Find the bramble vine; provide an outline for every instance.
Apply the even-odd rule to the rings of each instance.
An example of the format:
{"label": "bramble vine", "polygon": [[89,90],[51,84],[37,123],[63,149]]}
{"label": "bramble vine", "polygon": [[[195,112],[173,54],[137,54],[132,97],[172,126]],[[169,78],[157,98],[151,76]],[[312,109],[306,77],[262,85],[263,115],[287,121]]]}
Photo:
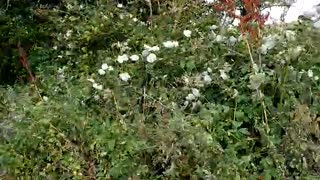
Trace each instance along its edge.
{"label": "bramble vine", "polygon": [[[236,14],[237,0],[221,0],[214,5],[215,9],[219,11],[223,12],[233,18],[239,19],[239,29],[243,36],[244,36],[244,40],[249,54],[252,66],[252,71],[256,76],[259,72],[259,68],[255,62],[253,56],[251,48],[251,44],[256,47],[260,44],[262,38],[261,31],[264,27],[265,23],[270,15],[263,15],[260,10],[261,4],[260,0],[240,0],[243,4],[246,14],[242,16]],[[260,99],[263,110],[264,123],[266,128],[267,132],[269,132],[267,112],[267,108],[264,102],[263,95],[262,91],[258,87],[256,90],[258,95]]]}
{"label": "bramble vine", "polygon": [[27,58],[27,54],[23,47],[21,46],[21,42],[19,41],[17,45],[17,48],[19,56],[19,60],[24,69],[27,71],[28,75],[28,79],[29,79],[31,84],[33,84],[41,101],[43,101],[42,97],[36,84],[36,78],[33,74],[30,67],[29,62]]}

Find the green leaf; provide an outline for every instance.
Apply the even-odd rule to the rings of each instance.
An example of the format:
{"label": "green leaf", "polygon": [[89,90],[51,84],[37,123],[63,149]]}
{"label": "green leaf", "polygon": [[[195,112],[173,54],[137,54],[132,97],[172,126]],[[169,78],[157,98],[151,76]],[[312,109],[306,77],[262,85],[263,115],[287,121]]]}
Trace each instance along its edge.
{"label": "green leaf", "polygon": [[180,66],[181,68],[185,68],[186,64],[184,60],[181,60],[180,62]]}
{"label": "green leaf", "polygon": [[232,123],[236,129],[237,128],[240,127],[243,123],[244,122],[234,121]]}
{"label": "green leaf", "polygon": [[272,176],[270,170],[266,170],[264,174],[264,180],[271,180]]}
{"label": "green leaf", "polygon": [[252,75],[250,77],[250,85],[249,87],[254,90],[259,88],[261,84],[263,84],[265,80],[265,74],[263,73],[256,73],[258,74]]}
{"label": "green leaf", "polygon": [[244,134],[246,135],[250,135],[250,133],[247,128],[240,128],[239,131]]}
{"label": "green leaf", "polygon": [[109,140],[108,143],[108,149],[111,151],[113,151],[115,147],[115,140],[113,139],[114,140]]}
{"label": "green leaf", "polygon": [[188,71],[192,71],[195,67],[196,69],[195,62],[192,60],[191,60],[186,63],[186,67]]}

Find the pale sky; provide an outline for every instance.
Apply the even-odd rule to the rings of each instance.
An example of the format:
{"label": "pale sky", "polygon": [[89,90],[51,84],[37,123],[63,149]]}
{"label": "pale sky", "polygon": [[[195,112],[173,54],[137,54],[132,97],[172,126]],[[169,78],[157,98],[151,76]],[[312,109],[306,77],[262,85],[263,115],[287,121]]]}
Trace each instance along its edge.
{"label": "pale sky", "polygon": [[[287,23],[293,22],[298,20],[299,15],[304,15],[309,17],[313,20],[317,19],[316,18],[316,17],[320,17],[320,5],[317,9],[316,5],[320,4],[320,0],[295,0],[296,2],[291,4],[291,6],[288,11],[287,9],[286,15],[284,18],[284,22]],[[263,11],[263,13],[267,13],[270,12],[269,16],[269,20],[265,23],[268,24],[277,24],[281,22],[281,15],[285,12],[286,8],[278,6],[273,6],[275,7],[269,8]],[[217,0],[203,0],[207,3],[210,4],[215,2]],[[235,20],[234,22],[233,20],[233,25],[238,25],[239,21],[240,20]],[[239,12],[235,12],[237,13],[241,13],[238,9]],[[291,1],[293,0],[288,0]],[[320,20],[319,23],[320,25]]]}
{"label": "pale sky", "polygon": [[[285,17],[285,22],[288,23],[295,21],[297,21],[299,16],[307,13],[309,15],[314,16],[312,15],[317,15],[316,8],[313,6],[320,4],[320,0],[297,0],[296,3],[293,3],[290,8],[287,12],[287,14]],[[278,19],[280,19],[280,17],[283,11],[283,8],[279,7],[273,7],[271,10],[270,16],[270,20],[273,19],[276,21]]]}

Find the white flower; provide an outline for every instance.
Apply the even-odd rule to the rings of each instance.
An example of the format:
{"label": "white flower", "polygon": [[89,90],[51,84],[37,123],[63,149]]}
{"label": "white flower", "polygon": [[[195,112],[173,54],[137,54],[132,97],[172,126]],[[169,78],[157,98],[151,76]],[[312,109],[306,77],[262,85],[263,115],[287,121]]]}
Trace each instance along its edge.
{"label": "white flower", "polygon": [[122,8],[124,6],[122,4],[118,4],[117,6],[118,8]]}
{"label": "white flower", "polygon": [[152,48],[148,45],[144,44],[144,49],[148,50],[148,49]]}
{"label": "white flower", "polygon": [[319,79],[318,75],[317,77],[316,75],[314,78],[315,81],[318,81]]}
{"label": "white flower", "polygon": [[234,91],[233,98],[237,97],[239,94],[239,93],[235,88]]}
{"label": "white flower", "polygon": [[99,75],[105,75],[106,72],[104,71],[106,70],[100,69],[98,71]]}
{"label": "white flower", "polygon": [[92,87],[98,90],[102,90],[103,88],[103,86],[98,84],[99,83],[93,83],[93,86]]}
{"label": "white flower", "polygon": [[313,72],[310,68],[307,73],[308,75],[308,77],[312,78],[313,76]]}
{"label": "white flower", "polygon": [[147,57],[147,59],[146,57],[147,62],[152,63],[156,61],[157,59],[156,55],[154,53],[150,53]]}
{"label": "white flower", "polygon": [[207,71],[208,73],[212,73],[212,69],[209,67],[208,66]]}
{"label": "white flower", "polygon": [[189,101],[184,101],[184,105],[185,107],[189,105]]}
{"label": "white flower", "polygon": [[225,39],[225,37],[221,35],[217,35],[215,41],[218,42],[223,42]]}
{"label": "white flower", "polygon": [[178,41],[165,41],[167,42],[163,42],[163,46],[167,48],[172,48],[180,46],[179,45]]}
{"label": "white flower", "polygon": [[101,67],[102,70],[106,70],[110,67],[105,63],[104,62],[101,66]]}
{"label": "white flower", "polygon": [[153,52],[161,50],[160,49],[158,46],[152,46],[152,47],[148,45],[144,44],[144,49],[150,52]]}
{"label": "white flower", "polygon": [[150,48],[149,51],[154,51],[152,52],[156,51],[159,51],[161,49],[157,46],[154,46]]}
{"label": "white flower", "polygon": [[232,35],[229,39],[229,43],[232,45],[234,45],[237,41],[237,39],[233,36]]}
{"label": "white flower", "polygon": [[213,25],[209,27],[211,29],[209,30],[214,30],[218,28],[218,26],[217,25]]}
{"label": "white flower", "polygon": [[258,73],[259,72],[259,68],[257,64],[255,62],[252,67],[253,67],[254,72]]}
{"label": "white flower", "polygon": [[122,64],[124,62],[128,61],[129,59],[127,55],[125,53],[124,55],[118,56],[117,61]]}
{"label": "white flower", "polygon": [[137,55],[131,55],[130,58],[132,61],[138,61],[139,60],[139,56]]}
{"label": "white flower", "polygon": [[260,49],[261,51],[261,53],[266,54],[267,54],[267,51],[275,47],[276,43],[276,37],[269,35],[268,37],[264,37],[263,39],[264,43],[262,45]]}
{"label": "white flower", "polygon": [[200,95],[200,91],[198,89],[194,88],[192,88],[192,93],[195,97],[199,97]]}
{"label": "white flower", "polygon": [[120,73],[119,76],[122,81],[126,81],[126,82],[132,77],[126,72],[124,73]]}
{"label": "white flower", "polygon": [[100,98],[100,96],[99,95],[95,95],[94,98],[95,100],[99,100]]}
{"label": "white flower", "polygon": [[244,37],[241,33],[237,39],[239,42],[243,40],[244,40],[245,37]]}
{"label": "white flower", "polygon": [[289,51],[290,54],[292,59],[296,59],[301,55],[304,50],[304,48],[300,46],[298,46],[293,49],[290,48]]}
{"label": "white flower", "polygon": [[211,83],[212,79],[208,74],[205,74],[203,80],[204,78],[204,82],[208,84]]}
{"label": "white flower", "polygon": [[64,72],[65,67],[61,68],[59,68],[58,71],[59,74],[63,74]]}
{"label": "white flower", "polygon": [[220,72],[220,76],[223,80],[227,80],[229,78],[227,74],[226,74],[224,70],[219,70]]}
{"label": "white flower", "polygon": [[142,55],[143,57],[147,57],[150,53],[151,52],[147,50],[143,50]]}
{"label": "white flower", "polygon": [[204,71],[203,73],[202,71],[202,75],[208,75],[210,73],[208,71]]}
{"label": "white flower", "polygon": [[177,41],[173,41],[173,43],[174,47],[178,47],[179,46],[179,42]]}
{"label": "white flower", "polygon": [[294,41],[296,39],[295,35],[297,34],[295,32],[291,30],[287,30],[285,33],[286,38],[290,41]]}
{"label": "white flower", "polygon": [[73,31],[72,30],[68,30],[66,33],[65,37],[67,38],[70,37]]}
{"label": "white flower", "polygon": [[46,96],[44,96],[42,97],[45,102],[49,101],[48,100],[48,97]]}
{"label": "white flower", "polygon": [[183,79],[186,84],[190,84],[188,83],[190,82],[187,76],[186,78],[184,75]]}
{"label": "white flower", "polygon": [[265,55],[266,53],[267,55],[267,50],[268,50],[267,46],[263,45],[260,47],[260,49],[261,53]]}
{"label": "white flower", "polygon": [[131,19],[135,22],[137,22],[139,20],[136,18]]}
{"label": "white flower", "polygon": [[109,71],[113,71],[115,69],[111,66],[109,66],[108,69]]}
{"label": "white flower", "polygon": [[188,96],[186,96],[186,100],[191,101],[195,99],[196,97],[195,98],[194,94],[190,94],[192,93],[188,94]]}
{"label": "white flower", "polygon": [[183,32],[184,36],[189,37],[191,37],[192,31],[188,30],[184,30]]}
{"label": "white flower", "polygon": [[87,79],[89,82],[94,83],[95,81],[96,80],[89,78],[91,79]]}
{"label": "white flower", "polygon": [[205,2],[205,4],[212,4],[217,0],[204,0]]}

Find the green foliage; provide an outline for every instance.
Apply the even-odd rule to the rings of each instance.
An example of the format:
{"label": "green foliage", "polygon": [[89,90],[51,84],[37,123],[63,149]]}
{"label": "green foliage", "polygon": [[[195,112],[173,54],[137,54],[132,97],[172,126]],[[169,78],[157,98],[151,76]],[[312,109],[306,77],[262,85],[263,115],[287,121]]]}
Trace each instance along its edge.
{"label": "green foliage", "polygon": [[[236,28],[220,27],[217,15],[211,8],[202,4],[184,2],[152,4],[155,12],[151,20],[143,23],[150,9],[139,1],[120,7],[112,1],[98,1],[93,5],[72,1],[54,9],[46,9],[47,17],[46,23],[38,26],[27,25],[21,20],[9,19],[10,13],[2,20],[8,24],[0,29],[8,32],[11,26],[16,33],[0,34],[1,40],[9,44],[20,39],[23,43],[34,42],[28,52],[28,58],[38,79],[36,85],[18,83],[0,89],[0,177],[43,179],[226,179],[319,179],[319,144],[320,132],[317,114],[319,110],[319,82],[318,51],[316,31],[310,28],[301,28],[304,24],[291,27],[273,27],[264,31],[271,37],[264,41],[273,47],[266,50],[267,54],[261,54],[259,49],[253,49],[253,57],[260,71],[254,74],[246,45]],[[6,61],[0,64],[0,68],[5,66],[14,55],[14,50],[13,52],[0,54]],[[19,29],[20,22],[26,30]],[[138,12],[148,12],[143,15]]]}

